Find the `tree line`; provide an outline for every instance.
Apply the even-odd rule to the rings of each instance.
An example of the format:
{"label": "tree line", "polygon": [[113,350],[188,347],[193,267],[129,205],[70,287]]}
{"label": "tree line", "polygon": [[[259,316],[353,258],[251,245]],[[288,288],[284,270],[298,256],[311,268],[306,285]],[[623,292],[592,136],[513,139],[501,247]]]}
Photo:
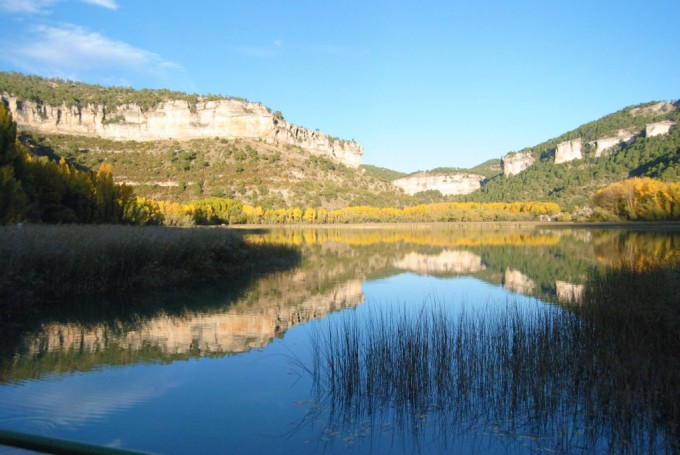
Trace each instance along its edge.
{"label": "tree line", "polygon": [[594,218],[604,221],[611,221],[619,219],[634,221],[639,220],[680,220],[680,181],[667,183],[648,177],[642,178],[633,178],[611,184],[595,193],[593,200],[595,207]]}
{"label": "tree line", "polygon": [[[183,226],[233,224],[299,224],[407,222],[497,221],[551,217],[561,212],[556,202],[445,202],[424,204],[403,208],[378,207],[366,205],[345,207],[331,210],[321,207],[264,208],[250,205],[228,198],[212,197],[184,204],[175,202],[161,201],[135,196],[131,188],[123,184],[114,183],[111,164],[103,163],[96,172],[78,169],[61,158],[57,161],[32,156],[28,148],[17,140],[17,128],[4,104],[0,102],[0,224],[24,221],[52,223],[110,223]],[[647,177],[630,179],[612,184],[596,192],[592,201],[595,207],[594,219],[661,220],[680,219],[680,182],[667,183]]]}

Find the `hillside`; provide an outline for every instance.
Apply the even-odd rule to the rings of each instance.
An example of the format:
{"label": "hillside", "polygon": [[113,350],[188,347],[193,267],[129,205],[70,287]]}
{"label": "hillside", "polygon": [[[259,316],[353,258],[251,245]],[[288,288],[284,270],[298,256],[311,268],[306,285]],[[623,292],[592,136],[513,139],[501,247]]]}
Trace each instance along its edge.
{"label": "hillside", "polygon": [[363,170],[364,174],[383,181],[390,182],[402,177],[403,177],[409,174],[401,172],[382,167],[375,166],[373,165],[363,164],[359,167]]}
{"label": "hillside", "polygon": [[[611,183],[632,177],[651,177],[667,182],[680,180],[680,128],[676,125],[680,120],[680,102],[651,102],[625,108],[532,147],[508,153],[500,160],[490,160],[472,168],[441,167],[396,178],[391,181],[419,199],[431,201],[503,202],[526,201],[545,201],[556,202],[567,211],[589,204],[594,191]],[[390,170],[382,170],[386,175]]]}
{"label": "hillside", "polygon": [[262,208],[307,207],[337,208],[352,205],[368,205],[401,207],[415,202],[386,182],[365,175],[359,170],[311,153],[297,146],[278,146],[255,140],[241,139],[196,139],[188,141],[118,141],[96,138],[23,132],[20,139],[29,146],[35,155],[54,157],[64,157],[67,161],[88,169],[95,169],[102,163],[112,163],[115,181],[132,186],[136,194],[150,198],[183,202],[214,196],[232,198]]}
{"label": "hillside", "polygon": [[82,169],[97,169],[103,162],[112,164],[115,181],[133,187],[136,195],[157,199],[184,202],[213,196],[228,197],[265,208],[320,207],[331,209],[353,205],[366,205],[402,207],[416,202],[385,181],[365,174],[358,167],[363,149],[355,142],[332,137],[320,131],[310,131],[286,121],[280,112],[272,112],[266,106],[239,98],[212,95],[202,96],[166,90],[137,90],[119,87],[105,87],[83,83],[0,72],[0,95],[18,125],[21,139],[36,156],[58,161],[61,157]]}
{"label": "hillside", "polygon": [[21,139],[35,155],[57,160],[62,157],[83,169],[95,170],[103,163],[111,163],[116,182],[128,184],[139,196],[183,202],[215,196],[226,197],[263,208],[318,207],[329,209],[362,205],[399,208],[420,203],[447,201],[484,202],[546,201],[558,203],[566,212],[588,204],[597,189],[629,177],[652,177],[668,182],[680,179],[680,102],[652,102],[628,107],[539,144],[506,154],[501,160],[489,160],[470,169],[445,167],[409,174],[359,163],[364,149],[356,142],[343,140],[287,122],[281,113],[241,98],[102,86],[0,72],[0,96],[19,126]]}
{"label": "hillside", "polygon": [[667,182],[680,180],[680,129],[676,125],[680,119],[679,103],[652,102],[626,108],[597,120],[583,125],[558,137],[529,148],[507,154],[502,160],[503,172],[491,178],[477,191],[458,199],[478,202],[539,200],[556,202],[565,209],[570,210],[577,206],[587,205],[596,190],[613,182],[632,177],[653,177]]}
{"label": "hillside", "polygon": [[184,140],[210,138],[245,139],[258,140],[269,144],[298,146],[313,154],[325,157],[351,167],[359,167],[363,148],[358,143],[330,136],[320,131],[313,131],[286,121],[281,112],[274,112],[263,104],[249,102],[243,99],[211,95],[203,96],[163,90],[135,90],[128,88],[102,86],[0,72],[0,97],[8,108],[15,122],[22,128],[49,134],[66,134],[129,141]]}

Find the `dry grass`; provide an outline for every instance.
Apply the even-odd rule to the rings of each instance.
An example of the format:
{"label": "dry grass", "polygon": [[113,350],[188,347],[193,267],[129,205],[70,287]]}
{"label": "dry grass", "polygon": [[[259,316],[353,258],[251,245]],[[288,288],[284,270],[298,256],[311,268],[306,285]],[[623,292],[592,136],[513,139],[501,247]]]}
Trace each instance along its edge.
{"label": "dry grass", "polygon": [[240,234],[222,229],[192,229],[157,227],[105,226],[68,225],[64,226],[26,225],[0,227],[0,308],[5,315],[23,305],[54,301],[66,297],[199,282],[237,274],[249,274],[255,271],[259,260],[295,259],[290,250],[284,247],[257,246],[248,244]]}
{"label": "dry grass", "polygon": [[468,311],[453,316],[440,308],[422,310],[415,318],[413,313],[372,313],[365,322],[352,313],[328,326],[313,337],[312,365],[308,367],[316,387],[316,409],[329,413],[329,427],[348,426],[348,422],[390,420],[415,436],[426,420],[445,438],[471,428],[488,428],[511,439],[528,434],[540,447],[560,452],[585,451],[636,453],[676,452],[680,450],[680,314],[678,269],[649,270],[646,274],[626,269],[594,274],[584,302],[576,312],[539,304],[535,307],[510,305],[502,312]]}

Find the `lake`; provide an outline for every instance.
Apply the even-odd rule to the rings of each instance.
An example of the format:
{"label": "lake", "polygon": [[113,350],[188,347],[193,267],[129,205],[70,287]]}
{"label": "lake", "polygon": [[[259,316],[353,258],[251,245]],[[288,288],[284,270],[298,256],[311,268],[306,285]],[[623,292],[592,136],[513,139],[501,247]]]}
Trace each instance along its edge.
{"label": "lake", "polygon": [[[162,453],[506,453],[678,451],[678,430],[657,417],[668,409],[649,407],[649,414],[623,428],[612,412],[598,409],[593,387],[572,382],[588,375],[573,370],[576,342],[559,331],[565,325],[580,327],[578,310],[592,271],[630,263],[665,266],[680,258],[679,232],[521,226],[451,228],[416,225],[391,228],[278,228],[247,233],[250,242],[291,245],[301,251],[303,261],[295,268],[237,282],[158,292],[82,300],[63,310],[4,328],[0,356],[0,428],[115,447]],[[522,359],[522,365],[507,363],[507,357]],[[12,449],[0,446],[0,453],[12,453]]]}

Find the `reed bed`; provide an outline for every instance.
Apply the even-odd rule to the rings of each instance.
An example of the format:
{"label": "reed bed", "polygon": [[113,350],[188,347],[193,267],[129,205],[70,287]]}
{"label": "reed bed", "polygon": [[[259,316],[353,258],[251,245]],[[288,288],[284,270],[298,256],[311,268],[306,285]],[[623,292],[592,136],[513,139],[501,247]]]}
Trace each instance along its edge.
{"label": "reed bed", "polygon": [[[637,453],[676,453],[680,451],[680,341],[676,317],[680,312],[677,299],[678,281],[667,283],[678,271],[666,269],[643,275],[628,270],[594,274],[584,302],[573,311],[538,303],[534,306],[508,304],[503,311],[465,309],[454,314],[440,306],[422,308],[417,315],[404,309],[395,312],[375,311],[365,318],[349,312],[316,333],[312,341],[312,365],[308,368],[314,383],[317,409],[328,413],[332,427],[363,421],[387,420],[416,436],[426,423],[444,439],[482,428],[511,440],[530,435],[535,450]],[[655,305],[638,301],[642,292],[657,281],[666,284],[655,295]]]}
{"label": "reed bed", "polygon": [[56,301],[67,297],[200,282],[238,274],[250,274],[264,261],[296,261],[295,253],[283,246],[249,245],[239,233],[218,229],[116,226],[96,225],[26,225],[0,227],[0,314],[6,315],[24,306]]}

